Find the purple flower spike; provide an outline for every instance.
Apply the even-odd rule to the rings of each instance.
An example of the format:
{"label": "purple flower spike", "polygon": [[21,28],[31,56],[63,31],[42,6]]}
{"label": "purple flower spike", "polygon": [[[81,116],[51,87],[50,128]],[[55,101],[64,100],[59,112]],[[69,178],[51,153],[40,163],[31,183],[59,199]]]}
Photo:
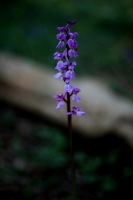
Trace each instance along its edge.
{"label": "purple flower spike", "polygon": [[72,92],[74,88],[73,85],[69,84],[71,85],[67,84],[64,86],[64,91],[70,93]]}
{"label": "purple flower spike", "polygon": [[64,64],[67,64],[62,62],[64,61],[58,61],[57,66],[54,68],[60,71],[63,70],[67,69],[66,68],[66,65]]}
{"label": "purple flower spike", "polygon": [[58,101],[62,101],[64,98],[63,94],[59,94],[59,96],[57,93],[55,96],[54,94],[54,99]]}
{"label": "purple flower spike", "polygon": [[58,96],[58,94],[54,95],[54,99],[57,101],[59,101],[56,108],[57,109],[61,108],[64,104],[66,92],[63,96],[63,94],[59,94]]}
{"label": "purple flower spike", "polygon": [[55,54],[54,52],[54,59],[57,59],[58,60],[63,58],[63,54],[61,53],[56,52]]}
{"label": "purple flower spike", "polygon": [[64,104],[63,100],[62,102],[61,100],[57,105],[56,109],[62,108]]}
{"label": "purple flower spike", "polygon": [[78,44],[75,40],[71,39],[69,39],[67,43],[70,49],[71,47],[72,49],[77,47],[78,45]]}
{"label": "purple flower spike", "polygon": [[57,39],[60,40],[65,40],[66,38],[66,34],[62,32],[61,33],[56,35]]}
{"label": "purple flower spike", "polygon": [[78,36],[78,33],[77,32],[71,33],[70,31],[69,35],[71,39],[72,37],[72,39]]}
{"label": "purple flower spike", "polygon": [[55,69],[59,71],[52,77],[56,78],[59,78],[65,82],[64,90],[64,94],[58,94],[54,95],[54,99],[59,102],[58,103],[56,107],[56,109],[62,108],[65,103],[69,106],[67,106],[67,115],[71,115],[73,114],[78,116],[82,116],[86,113],[82,111],[80,107],[76,106],[73,106],[71,111],[70,109],[70,98],[71,99],[76,102],[81,102],[81,100],[79,96],[77,94],[82,91],[78,88],[74,88],[74,87],[71,83],[70,85],[70,80],[75,78],[75,74],[74,69],[76,65],[76,63],[74,60],[72,63],[71,58],[76,58],[78,55],[76,49],[78,45],[77,41],[75,39],[78,35],[78,33],[76,32],[72,33],[70,29],[70,25],[72,25],[76,23],[75,19],[71,21],[67,21],[67,22],[66,26],[57,28],[60,32],[60,33],[56,35],[57,40],[59,40],[59,42],[56,47],[57,48],[61,48],[65,46],[65,47],[62,53],[56,52],[54,54],[54,59],[58,61],[56,66]]}
{"label": "purple flower spike", "polygon": [[64,27],[58,27],[57,30],[62,31],[66,30],[65,29]]}
{"label": "purple flower spike", "polygon": [[85,115],[85,112],[81,111],[78,111],[77,114],[77,116],[81,116]]}
{"label": "purple flower spike", "polygon": [[71,70],[73,70],[76,65],[76,62],[71,62],[73,63],[70,63],[68,68]]}
{"label": "purple flower spike", "polygon": [[69,115],[73,114],[78,116],[82,116],[85,115],[85,111],[84,113],[79,106],[74,106],[73,105],[72,110],[71,112],[67,112],[67,115]]}
{"label": "purple flower spike", "polygon": [[64,46],[64,42],[62,41],[60,41],[56,47],[56,48],[60,48]]}
{"label": "purple flower spike", "polygon": [[54,78],[58,78],[62,76],[63,74],[60,72],[56,74],[52,77]]}
{"label": "purple flower spike", "polygon": [[75,74],[73,70],[71,72],[70,70],[66,72],[65,77],[69,79],[74,79],[75,78]]}
{"label": "purple flower spike", "polygon": [[70,80],[69,78],[64,77],[60,78],[67,84],[69,84]]}
{"label": "purple flower spike", "polygon": [[81,102],[81,100],[77,95],[73,94],[72,96],[72,100],[76,102]]}
{"label": "purple flower spike", "polygon": [[68,52],[68,55],[71,57],[69,58],[76,57],[78,56],[76,51],[72,49],[71,48]]}
{"label": "purple flower spike", "polygon": [[78,93],[82,91],[78,88],[74,88],[73,90],[73,94],[77,94]]}

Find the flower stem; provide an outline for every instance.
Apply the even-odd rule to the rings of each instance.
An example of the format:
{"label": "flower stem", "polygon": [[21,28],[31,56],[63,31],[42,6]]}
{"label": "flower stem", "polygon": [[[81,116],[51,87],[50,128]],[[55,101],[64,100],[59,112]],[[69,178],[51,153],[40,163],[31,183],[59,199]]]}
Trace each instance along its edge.
{"label": "flower stem", "polygon": [[[72,132],[72,115],[68,115],[68,132],[70,136],[70,146],[71,162],[71,176],[72,186],[72,190],[73,200],[76,200],[76,175],[74,161],[73,145]],[[70,96],[68,92],[67,95],[67,112],[70,112],[71,110],[70,100]]]}

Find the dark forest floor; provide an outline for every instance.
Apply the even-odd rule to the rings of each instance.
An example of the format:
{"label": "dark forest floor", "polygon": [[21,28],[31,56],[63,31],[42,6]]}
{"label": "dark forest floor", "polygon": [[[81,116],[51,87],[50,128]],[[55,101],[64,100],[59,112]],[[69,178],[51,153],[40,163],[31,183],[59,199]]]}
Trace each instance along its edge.
{"label": "dark forest floor", "polygon": [[[0,194],[3,199],[15,200],[19,199],[52,200],[62,199],[66,200],[71,199],[71,182],[69,156],[69,144],[67,135],[64,134],[65,129],[58,127],[58,129],[51,124],[49,124],[43,119],[14,107],[1,102],[0,107]],[[82,137],[80,134],[74,133],[74,144],[77,179],[77,190],[79,199],[87,200],[88,199],[106,199],[110,200],[114,198],[119,198],[132,199],[133,197],[132,191],[133,177],[133,164],[132,160],[133,152],[127,145],[125,142],[116,137],[111,134],[105,136],[97,139],[91,139]]]}

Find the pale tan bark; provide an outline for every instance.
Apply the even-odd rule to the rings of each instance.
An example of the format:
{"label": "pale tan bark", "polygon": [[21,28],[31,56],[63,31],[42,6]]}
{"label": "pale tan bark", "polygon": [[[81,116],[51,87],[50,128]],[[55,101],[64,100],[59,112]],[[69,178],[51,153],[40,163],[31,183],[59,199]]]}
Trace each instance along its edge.
{"label": "pale tan bark", "polygon": [[[38,114],[54,123],[66,126],[66,109],[65,107],[57,111],[55,109],[57,102],[53,98],[53,94],[58,94],[63,92],[64,83],[60,80],[54,79],[53,76],[56,72],[56,70],[51,71],[47,69],[47,67],[42,65],[13,55],[5,54],[0,53],[0,98],[24,109]],[[129,101],[124,98],[118,96],[109,90],[106,85],[97,79],[93,79],[89,77],[83,78],[76,77],[76,79],[73,83],[75,87],[79,87],[82,91],[79,94],[83,102],[77,104],[86,112],[86,115],[82,117],[73,116],[73,128],[83,135],[91,137],[97,137],[102,135],[111,131],[116,134],[123,138],[133,147],[133,103]]]}

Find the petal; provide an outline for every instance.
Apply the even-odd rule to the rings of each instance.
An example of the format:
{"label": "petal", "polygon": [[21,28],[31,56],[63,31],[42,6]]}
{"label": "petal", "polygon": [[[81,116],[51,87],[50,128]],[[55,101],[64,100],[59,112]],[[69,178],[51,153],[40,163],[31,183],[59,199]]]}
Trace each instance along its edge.
{"label": "petal", "polygon": [[54,78],[58,78],[63,75],[62,74],[61,72],[60,72],[56,74],[52,77]]}
{"label": "petal", "polygon": [[74,41],[71,39],[69,39],[67,43],[70,49],[71,48],[75,48],[73,47]]}
{"label": "petal", "polygon": [[74,68],[73,64],[72,66],[71,64],[68,68],[71,70],[75,69]]}
{"label": "petal", "polygon": [[69,39],[67,43],[70,49],[71,48],[75,48],[79,45],[78,44],[75,40],[71,39]]}
{"label": "petal", "polygon": [[67,48],[66,47],[63,53],[62,56],[63,57],[67,56]]}
{"label": "petal", "polygon": [[55,52],[54,55],[55,56],[59,53],[57,52]]}
{"label": "petal", "polygon": [[73,94],[72,96],[72,100],[76,102],[81,102],[81,100],[77,95]]}
{"label": "petal", "polygon": [[71,38],[74,38],[78,36],[78,33],[76,32],[72,33],[70,32],[69,34]]}
{"label": "petal", "polygon": [[60,41],[56,47],[56,48],[60,48],[64,46],[64,42],[62,41]]}
{"label": "petal", "polygon": [[68,51],[68,55],[71,57],[69,58],[76,57],[78,56],[76,51],[71,49]]}
{"label": "petal", "polygon": [[78,106],[74,106],[72,107],[72,111],[78,112],[76,111],[81,111],[81,108]]}
{"label": "petal", "polygon": [[84,113],[86,112],[78,111],[76,115],[78,116],[82,116],[86,114]]}
{"label": "petal", "polygon": [[76,62],[75,61],[71,63],[70,62],[69,69],[74,69],[75,65],[76,67]]}
{"label": "petal", "polygon": [[79,34],[76,32],[73,33],[73,38],[77,37]]}
{"label": "petal", "polygon": [[61,33],[56,35],[57,39],[60,40],[64,40],[66,38],[66,34],[62,32]]}
{"label": "petal", "polygon": [[69,84],[71,85],[68,84],[64,86],[64,91],[67,92],[71,93],[72,92],[74,88],[73,85]]}
{"label": "petal", "polygon": [[65,114],[69,115],[73,114],[73,112],[68,112]]}
{"label": "petal", "polygon": [[63,101],[60,101],[57,105],[56,109],[58,109],[62,107],[63,107],[64,103]]}
{"label": "petal", "polygon": [[61,59],[62,59],[63,55],[64,54],[56,52],[54,55],[54,59],[58,59],[56,60]]}
{"label": "petal", "polygon": [[74,71],[72,71],[68,70],[65,75],[66,78],[74,79],[75,78],[75,74]]}
{"label": "petal", "polygon": [[75,61],[71,63],[73,64],[71,65],[76,66],[76,62]]}
{"label": "petal", "polygon": [[58,27],[57,30],[62,31],[66,30],[65,29],[64,27]]}
{"label": "petal", "polygon": [[56,69],[60,71],[66,68],[66,65],[65,67],[63,61],[58,61],[58,62],[55,68]]}
{"label": "petal", "polygon": [[68,78],[67,79],[66,77],[65,82],[67,85],[70,81],[70,79]]}
{"label": "petal", "polygon": [[70,81],[70,79],[63,76],[62,75],[61,80],[63,80],[67,85]]}
{"label": "petal", "polygon": [[76,40],[74,40],[74,44],[73,45],[74,47],[72,48],[77,48],[78,44]]}
{"label": "petal", "polygon": [[72,69],[70,76],[71,79],[74,79],[75,78],[75,74],[73,70]]}
{"label": "petal", "polygon": [[69,65],[69,64],[68,60],[67,62],[64,62],[64,65]]}
{"label": "petal", "polygon": [[56,94],[53,96],[55,100],[60,101],[62,101],[64,97],[63,94],[58,94],[60,95]]}
{"label": "petal", "polygon": [[67,78],[71,78],[70,77],[71,72],[69,71],[68,70],[65,74],[66,79]]}
{"label": "petal", "polygon": [[82,91],[78,88],[74,88],[73,90],[73,94],[77,94],[78,93]]}

